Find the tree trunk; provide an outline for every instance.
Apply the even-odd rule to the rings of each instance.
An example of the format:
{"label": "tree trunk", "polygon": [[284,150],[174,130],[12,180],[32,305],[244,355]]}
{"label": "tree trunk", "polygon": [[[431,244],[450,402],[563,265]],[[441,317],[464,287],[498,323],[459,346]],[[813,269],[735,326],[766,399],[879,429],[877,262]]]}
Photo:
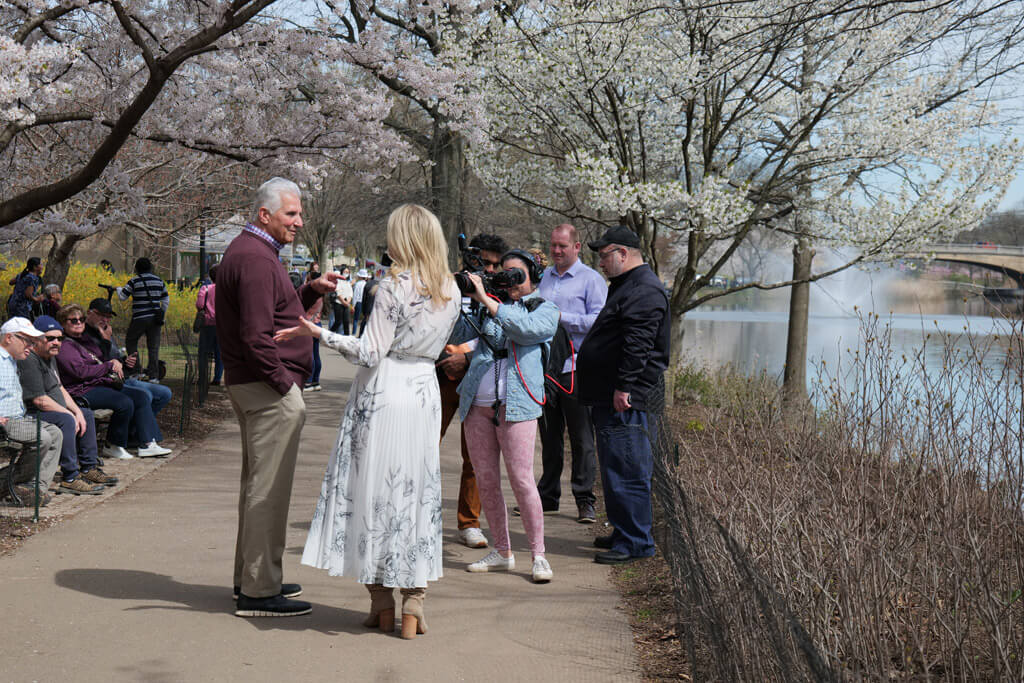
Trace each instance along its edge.
{"label": "tree trunk", "polygon": [[86,237],[82,235],[67,235],[59,236],[55,235],[50,249],[47,256],[43,280],[45,284],[56,284],[63,289],[70,268],[71,258],[78,243]]}
{"label": "tree trunk", "polygon": [[464,193],[468,172],[465,155],[464,140],[456,133],[451,132],[442,121],[436,121],[430,150],[431,170],[431,207],[439,219],[449,247],[449,264],[454,270],[460,266],[461,258],[456,247],[458,235],[465,230]]}
{"label": "tree trunk", "polygon": [[671,320],[670,347],[670,355],[669,366],[665,375],[666,390],[665,401],[667,407],[672,407],[674,403],[674,391],[682,353],[684,334],[684,325],[685,319],[682,313],[676,314],[670,301],[669,312]]}
{"label": "tree trunk", "polygon": [[809,297],[811,269],[814,255],[809,239],[801,236],[793,248],[793,280],[798,282],[792,286],[791,293],[783,387],[784,402],[794,407],[807,403],[806,379],[808,322],[809,316]]}

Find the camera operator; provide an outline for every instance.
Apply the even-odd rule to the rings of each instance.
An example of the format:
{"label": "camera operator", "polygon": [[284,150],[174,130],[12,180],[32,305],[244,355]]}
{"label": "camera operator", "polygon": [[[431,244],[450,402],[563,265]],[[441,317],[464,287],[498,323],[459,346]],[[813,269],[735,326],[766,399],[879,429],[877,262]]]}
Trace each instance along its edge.
{"label": "camera operator", "polygon": [[470,572],[508,571],[516,565],[510,546],[506,505],[502,494],[499,456],[503,454],[512,488],[519,506],[533,558],[532,576],[535,582],[546,582],[552,579],[551,568],[545,557],[543,512],[533,473],[534,447],[536,424],[544,398],[543,346],[554,337],[559,321],[559,311],[555,305],[540,298],[534,293],[540,278],[540,269],[528,252],[512,249],[501,258],[502,266],[507,270],[489,278],[490,286],[502,286],[503,302],[485,289],[484,280],[478,273],[466,275],[475,288],[469,296],[481,305],[475,321],[464,314],[458,323],[456,340],[477,337],[478,342],[464,380],[459,386],[460,408],[470,455],[495,548],[489,555],[467,567]]}
{"label": "camera operator", "polygon": [[[467,446],[464,426],[460,426],[462,469],[457,507],[458,541],[470,548],[485,548],[489,544],[480,529],[480,519],[481,506],[478,489]],[[475,347],[475,339],[465,344],[448,344],[445,348],[443,357],[436,365],[442,405],[441,429],[440,438],[443,438],[450,423],[459,408],[459,397],[457,387],[464,377],[469,366],[469,358]],[[485,273],[492,274],[500,271],[502,254],[508,251],[508,245],[500,236],[482,233],[473,237],[469,244],[469,257],[463,259],[474,261],[462,263],[465,270],[474,270],[478,267]],[[463,298],[463,309],[467,311],[469,299]]]}

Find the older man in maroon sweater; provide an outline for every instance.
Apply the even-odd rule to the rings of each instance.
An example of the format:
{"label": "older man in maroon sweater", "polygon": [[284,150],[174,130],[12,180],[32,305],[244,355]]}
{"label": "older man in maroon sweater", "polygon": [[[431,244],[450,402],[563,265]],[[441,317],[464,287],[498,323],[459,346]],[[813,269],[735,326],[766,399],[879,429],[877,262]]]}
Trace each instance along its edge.
{"label": "older man in maroon sweater", "polygon": [[275,177],[258,188],[253,205],[253,219],[230,244],[218,268],[215,298],[217,336],[221,350],[228,393],[241,427],[242,459],[238,532],[235,551],[234,590],[238,601],[235,614],[244,617],[301,615],[312,611],[309,603],[291,599],[302,593],[299,584],[282,584],[282,557],[285,545],[288,510],[300,435],[306,413],[300,387],[311,372],[312,340],[305,336],[277,344],[273,339],[274,331],[296,325],[299,318],[320,296],[334,288],[338,273],[329,273],[296,291],[277,255],[282,247],[294,240],[296,229],[302,226],[300,190],[293,182]]}

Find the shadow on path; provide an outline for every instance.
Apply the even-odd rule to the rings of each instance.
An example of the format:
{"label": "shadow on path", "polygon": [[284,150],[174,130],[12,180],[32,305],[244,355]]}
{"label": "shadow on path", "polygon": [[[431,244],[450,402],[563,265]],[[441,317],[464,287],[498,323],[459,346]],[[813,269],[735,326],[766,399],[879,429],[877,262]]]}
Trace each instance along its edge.
{"label": "shadow on path", "polygon": [[[126,611],[155,610],[174,610],[203,612],[213,614],[232,614],[234,607],[229,587],[185,583],[177,581],[169,576],[146,571],[113,569],[68,569],[56,572],[55,582],[59,586],[107,600],[129,600],[139,602],[151,601],[153,604],[140,604],[126,607]],[[314,603],[311,615],[288,618],[260,618],[244,619],[247,623],[260,630],[316,631],[326,634],[348,633],[355,634],[367,634],[375,632],[360,625],[365,614],[352,610]]]}

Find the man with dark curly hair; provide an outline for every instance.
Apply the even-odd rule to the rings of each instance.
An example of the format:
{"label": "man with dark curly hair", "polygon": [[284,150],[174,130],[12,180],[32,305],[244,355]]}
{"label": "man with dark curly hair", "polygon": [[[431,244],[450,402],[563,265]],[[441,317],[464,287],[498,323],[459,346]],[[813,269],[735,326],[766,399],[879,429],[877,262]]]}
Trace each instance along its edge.
{"label": "man with dark curly hair", "polygon": [[[469,457],[464,428],[461,430],[461,454],[463,463],[457,509],[458,530],[457,535],[458,541],[470,548],[484,548],[489,544],[480,528],[479,521],[481,506],[475,475]],[[441,435],[442,440],[451,420],[458,410],[459,402],[457,387],[465,375],[474,346],[466,344],[454,345],[445,346],[445,356],[437,364],[437,375],[440,388],[442,408]],[[478,254],[484,271],[491,273],[501,270],[501,257],[508,249],[507,243],[498,235],[482,233],[473,237],[468,246],[479,250]]]}

